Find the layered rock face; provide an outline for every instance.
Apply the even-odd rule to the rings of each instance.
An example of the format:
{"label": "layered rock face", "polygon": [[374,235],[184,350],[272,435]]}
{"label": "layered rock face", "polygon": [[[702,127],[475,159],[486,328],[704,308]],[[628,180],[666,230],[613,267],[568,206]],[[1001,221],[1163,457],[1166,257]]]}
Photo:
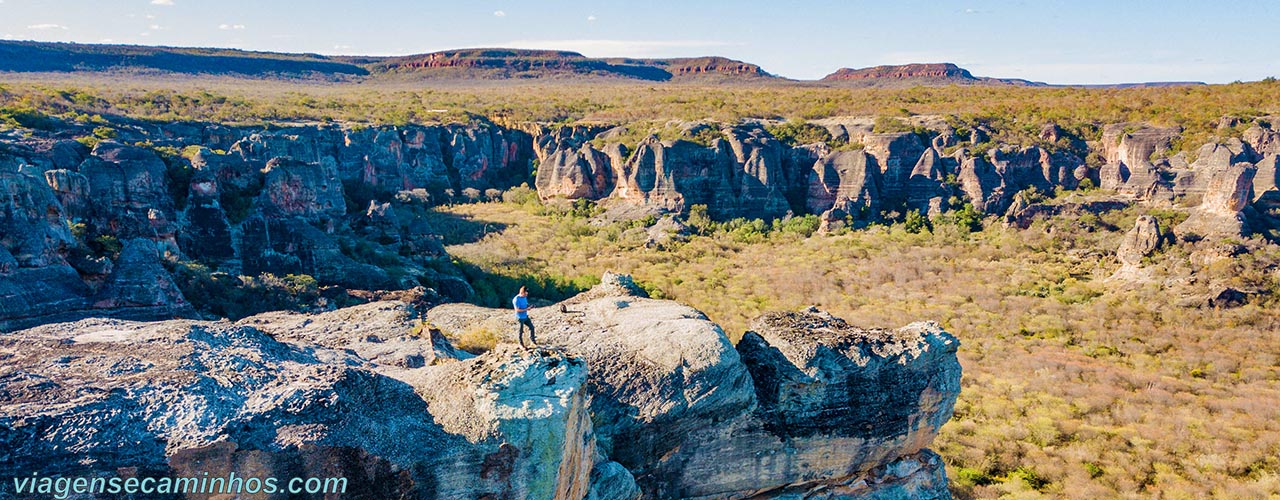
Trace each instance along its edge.
{"label": "layered rock face", "polygon": [[720,127],[703,123],[685,124],[687,136],[713,137],[706,147],[687,140],[661,141],[655,135],[641,141],[633,152],[615,143],[602,152],[589,142],[595,137],[609,142],[612,131],[582,127],[567,127],[546,133],[537,152],[541,162],[536,185],[543,200],[586,198],[612,204],[642,205],[679,213],[696,204],[707,205],[709,213],[718,220],[739,217],[770,219],[801,211],[821,215],[826,229],[879,220],[882,212],[905,213],[908,209],[936,215],[953,208],[947,201],[962,194],[980,211],[1003,214],[1017,192],[1034,187],[1045,193],[1057,188],[1073,189],[1081,179],[1091,176],[1079,155],[1065,150],[1051,152],[1035,147],[993,150],[989,156],[973,156],[964,148],[954,150],[954,131],[945,130],[929,138],[913,132],[872,134],[871,128],[832,126],[834,137],[864,146],[858,150],[834,149],[823,143],[788,146],[770,135],[763,126],[751,123]]}
{"label": "layered rock face", "polygon": [[[229,275],[313,275],[323,284],[358,290],[410,289],[432,274],[431,261],[445,257],[435,232],[411,205],[485,189],[508,187],[529,177],[533,141],[529,134],[488,124],[362,128],[322,125],[281,128],[238,128],[196,123],[151,124],[121,123],[118,141],[101,141],[91,150],[75,142],[40,135],[0,137],[0,178],[8,208],[0,218],[0,299],[0,331],[93,315],[143,319],[189,317],[195,312],[175,286],[165,266],[186,260]],[[406,273],[394,278],[383,269],[392,258]],[[366,210],[371,198],[384,201],[379,211]]]}
{"label": "layered rock face", "polygon": [[1208,183],[1201,204],[1193,210],[1187,220],[1177,226],[1176,232],[1180,234],[1193,234],[1201,236],[1240,236],[1250,234],[1252,230],[1246,217],[1244,211],[1250,204],[1252,197],[1252,183],[1258,169],[1251,164],[1238,163],[1223,171],[1215,172]]}
{"label": "layered rock face", "polygon": [[[648,299],[626,276],[607,275],[600,286],[560,304],[531,311],[544,347],[524,351],[507,342],[478,357],[454,350],[439,332],[418,326],[413,308],[398,302],[373,303],[316,315],[270,313],[233,323],[180,320],[152,323],[99,319],[43,326],[0,336],[0,349],[10,353],[0,377],[8,389],[0,397],[0,441],[9,452],[0,469],[5,475],[117,475],[121,466],[151,476],[345,477],[348,495],[375,497],[581,499],[696,498],[949,498],[940,458],[925,448],[949,416],[960,387],[955,338],[926,322],[893,331],[861,330],[816,310],[762,316],[735,349],[718,326],[696,310],[668,301]],[[431,310],[427,316],[447,333],[463,328],[495,328],[503,339],[511,335],[508,312],[449,304]]]}
{"label": "layered rock face", "polygon": [[[1051,124],[1040,132],[1041,146],[990,145],[990,131],[971,129],[966,143],[945,123],[901,133],[877,133],[867,123],[828,123],[828,131],[849,147],[830,142],[785,145],[761,123],[684,123],[679,141],[650,136],[633,145],[619,142],[624,130],[595,126],[506,128],[489,123],[363,128],[330,124],[282,127],[233,127],[196,123],[147,124],[121,123],[118,141],[101,141],[92,149],[44,132],[0,137],[0,171],[11,209],[0,222],[0,288],[12,306],[0,315],[0,330],[95,314],[158,319],[190,314],[179,293],[168,302],[125,303],[120,298],[144,296],[102,288],[138,282],[147,275],[127,276],[137,265],[113,269],[127,240],[150,239],[161,262],[170,267],[184,260],[230,276],[310,275],[325,285],[357,290],[409,289],[450,280],[435,270],[445,251],[421,211],[434,202],[475,199],[529,181],[535,160],[538,166],[534,184],[542,198],[588,199],[629,209],[681,213],[703,204],[714,219],[776,218],[806,212],[821,216],[821,230],[862,225],[913,210],[933,216],[970,204],[982,213],[1004,215],[1019,225],[1067,207],[1016,203],[1018,192],[1073,189],[1086,178],[1116,192],[1125,200],[1161,202],[1178,198],[1204,201],[1181,231],[1202,236],[1239,235],[1280,229],[1280,191],[1276,191],[1277,134],[1261,119],[1239,139],[1224,139],[1200,147],[1192,163],[1185,154],[1167,155],[1179,130],[1135,124],[1107,125],[1098,143],[1088,143]],[[1084,164],[1091,147],[1107,163],[1098,169]],[[32,290],[21,281],[38,275],[48,290]],[[449,286],[455,299],[466,295],[466,286]]]}

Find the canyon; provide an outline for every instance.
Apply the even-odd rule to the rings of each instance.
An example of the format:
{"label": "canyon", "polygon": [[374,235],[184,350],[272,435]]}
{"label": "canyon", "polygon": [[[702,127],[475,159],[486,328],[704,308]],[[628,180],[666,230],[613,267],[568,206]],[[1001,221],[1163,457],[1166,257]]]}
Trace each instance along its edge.
{"label": "canyon", "polygon": [[[684,122],[631,143],[610,140],[625,134],[625,127],[522,125],[507,127],[488,122],[370,127],[336,124],[237,126],[192,122],[159,123],[124,120],[113,123],[113,139],[85,141],[94,129],[68,122],[55,131],[0,134],[0,184],[6,194],[0,220],[0,329],[9,330],[94,315],[146,320],[198,315],[171,278],[178,262],[199,264],[224,281],[242,275],[307,275],[323,285],[352,290],[414,290],[427,300],[465,300],[470,288],[448,265],[449,258],[424,213],[433,204],[493,199],[527,182],[546,204],[587,200],[605,207],[631,207],[632,216],[684,214],[701,205],[712,219],[782,219],[814,213],[825,231],[862,227],[915,212],[932,218],[962,210],[1001,216],[1020,226],[1065,207],[1036,201],[1036,194],[1098,186],[1114,194],[1094,207],[1190,202],[1190,217],[1173,231],[1184,238],[1237,237],[1280,227],[1276,161],[1279,141],[1268,120],[1257,119],[1240,138],[1168,154],[1180,131],[1137,124],[1105,125],[1098,140],[1087,141],[1049,123],[1041,128],[1039,145],[994,144],[990,129],[958,130],[934,119],[908,132],[880,132],[865,118],[834,119],[806,125],[831,137],[827,142],[789,144],[771,134],[777,122]],[[1083,160],[1092,154],[1104,163],[1096,166]]]}

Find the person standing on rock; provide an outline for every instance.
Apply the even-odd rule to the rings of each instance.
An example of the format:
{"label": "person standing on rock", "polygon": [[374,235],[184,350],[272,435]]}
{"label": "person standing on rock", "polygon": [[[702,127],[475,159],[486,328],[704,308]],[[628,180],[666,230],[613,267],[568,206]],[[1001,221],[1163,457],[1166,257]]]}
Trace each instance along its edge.
{"label": "person standing on rock", "polygon": [[518,337],[521,348],[526,347],[523,340],[525,327],[527,326],[529,330],[530,341],[533,346],[537,346],[534,327],[528,315],[528,291],[523,285],[512,301],[519,327],[519,332]]}

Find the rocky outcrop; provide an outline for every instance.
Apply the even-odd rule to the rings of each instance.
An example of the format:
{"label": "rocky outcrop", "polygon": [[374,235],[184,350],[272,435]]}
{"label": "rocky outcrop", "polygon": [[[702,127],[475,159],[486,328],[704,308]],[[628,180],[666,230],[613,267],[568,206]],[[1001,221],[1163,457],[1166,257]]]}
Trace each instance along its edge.
{"label": "rocky outcrop", "polygon": [[1115,190],[1126,194],[1140,196],[1149,196],[1153,194],[1160,179],[1157,170],[1152,162],[1153,155],[1158,155],[1169,150],[1171,141],[1181,132],[1176,128],[1160,128],[1131,124],[1114,124],[1104,127],[1102,139],[1102,152],[1107,164],[1101,168],[1099,175],[1102,188]]}
{"label": "rocky outcrop", "polygon": [[957,178],[961,189],[975,209],[981,212],[990,213],[1002,213],[1014,194],[1006,191],[1003,180],[994,166],[984,158],[975,157],[967,159],[961,164]]}
{"label": "rocky outcrop", "polygon": [[[444,283],[450,280],[433,268],[445,254],[436,234],[419,212],[430,201],[464,197],[470,189],[504,188],[527,181],[531,166],[532,138],[528,133],[483,122],[437,126],[355,127],[332,124],[238,127],[199,123],[146,124],[124,121],[117,125],[118,140],[100,141],[92,150],[62,138],[76,131],[0,136],[0,167],[12,196],[5,198],[14,208],[0,236],[6,250],[0,269],[30,269],[0,276],[0,282],[15,308],[0,312],[0,330],[28,326],[46,320],[66,320],[95,315],[141,318],[144,311],[153,311],[152,320],[189,315],[190,309],[173,289],[162,264],[195,270],[184,284],[219,273],[235,276],[306,274],[320,279],[320,285],[357,290],[410,289],[425,281]],[[141,278],[164,278],[150,299],[114,285],[122,278],[135,290]],[[27,290],[19,280],[40,272],[52,291]],[[149,240],[154,251],[122,252],[128,241]],[[137,258],[122,267],[118,261],[125,253]],[[376,199],[381,208],[371,215],[367,206]],[[142,273],[128,278],[119,273],[145,269]]]}
{"label": "rocky outcrop", "polygon": [[957,165],[954,159],[940,156],[935,149],[929,148],[923,153],[911,173],[907,181],[907,209],[931,216],[940,215],[946,208],[946,202],[953,194],[950,186],[945,185],[946,176],[956,171]]}
{"label": "rocky outcrop", "polygon": [[1261,122],[1253,125],[1244,131],[1242,137],[1243,141],[1249,145],[1256,154],[1264,156],[1280,154],[1280,133],[1272,128],[1272,124],[1268,122]]}
{"label": "rocky outcrop", "polygon": [[264,186],[259,204],[265,216],[274,218],[285,217],[297,217],[330,226],[347,211],[336,166],[331,159],[315,163],[306,163],[286,157],[277,157],[267,162],[264,172]]}
{"label": "rocky outcrop", "polygon": [[65,258],[75,243],[63,217],[61,206],[52,190],[43,180],[24,174],[0,170],[0,332],[50,321],[73,319],[67,313],[85,308],[91,291]]}
{"label": "rocky outcrop", "polygon": [[614,194],[620,199],[654,206],[675,212],[684,212],[694,205],[706,205],[714,218],[727,218],[733,216],[736,202],[731,185],[734,160],[724,139],[719,139],[709,148],[685,141],[661,141],[653,136],[641,142],[621,170]]}
{"label": "rocky outcrop", "polygon": [[737,199],[736,213],[743,217],[769,219],[780,218],[791,211],[786,195],[790,185],[784,164],[784,146],[762,129],[755,127],[731,127],[723,132],[732,151],[735,164],[731,176],[731,189]]}
{"label": "rocky outcrop", "polygon": [[79,172],[88,180],[93,225],[98,228],[110,228],[110,233],[121,239],[141,237],[150,238],[173,234],[176,228],[168,223],[174,220],[174,203],[168,188],[165,163],[150,150],[104,140],[94,148],[93,155],[79,167]]}
{"label": "rocky outcrop", "polygon": [[[766,316],[755,323],[760,333],[749,333],[735,350],[718,327],[696,311],[673,303],[645,298],[628,278],[607,275],[600,286],[556,306],[531,310],[542,343],[564,347],[569,353],[584,358],[589,366],[587,384],[601,452],[630,471],[646,498],[756,497],[761,498],[860,498],[893,484],[922,498],[947,497],[940,461],[924,448],[950,415],[961,372],[954,356],[957,342],[934,325],[918,324],[894,332],[857,330],[834,318],[815,312]],[[502,339],[513,339],[507,311],[446,304],[428,311],[428,321],[451,336],[479,328],[494,332]],[[911,471],[896,476],[889,469]]]}
{"label": "rocky outcrop", "polygon": [[809,175],[807,199],[807,208],[812,213],[824,213],[836,207],[855,216],[860,220],[869,220],[878,216],[881,206],[880,187],[881,171],[874,156],[862,151],[839,151],[826,156],[814,164]]}
{"label": "rocky outcrop", "polygon": [[[18,477],[37,467],[43,475],[112,475],[122,466],[158,476],[218,475],[346,477],[348,494],[380,497],[602,499],[657,498],[948,498],[940,457],[924,448],[948,418],[960,385],[955,339],[926,322],[894,331],[860,330],[817,311],[766,315],[735,349],[718,326],[687,306],[649,298],[626,276],[606,275],[600,285],[557,306],[532,310],[544,348],[524,351],[507,342],[476,358],[453,349],[440,333],[418,327],[412,307],[394,302],[369,304],[322,314],[268,313],[235,323],[192,321],[146,323],[99,319],[44,326],[0,336],[0,348],[9,354],[0,401],[0,441],[10,453],[0,472]],[[509,311],[450,304],[429,311],[429,321],[446,331],[497,326],[505,339]]]}
{"label": "rocky outcrop", "polygon": [[170,273],[160,264],[163,256],[156,242],[143,238],[124,240],[119,257],[115,260],[111,273],[102,289],[92,298],[93,306],[103,316],[131,319],[193,317],[195,312],[171,278]]}
{"label": "rocky outcrop", "polygon": [[560,198],[597,200],[608,196],[613,190],[614,176],[608,156],[596,149],[590,144],[585,144],[576,149],[569,147],[555,149],[542,160],[537,173],[535,185],[542,199]]}
{"label": "rocky outcrop", "polygon": [[1126,235],[1121,245],[1117,251],[1117,258],[1121,264],[1129,266],[1136,266],[1142,263],[1142,259],[1154,253],[1163,243],[1164,237],[1156,218],[1148,215],[1142,215],[1136,220],[1135,225]]}
{"label": "rocky outcrop", "polygon": [[884,205],[897,205],[906,201],[908,189],[908,182],[913,170],[920,160],[927,146],[915,133],[906,132],[887,134],[867,134],[860,139],[865,146],[865,151],[875,157],[882,173],[880,191]]}
{"label": "rocky outcrop", "polygon": [[254,328],[223,323],[192,322],[138,323],[102,319],[39,328],[0,337],[4,350],[22,354],[10,358],[4,378],[8,389],[0,399],[0,441],[11,456],[0,469],[13,476],[35,469],[46,475],[104,475],[126,466],[162,476],[300,477],[345,477],[346,493],[372,497],[493,498],[583,498],[588,488],[592,454],[590,422],[582,388],[586,370],[581,361],[557,353],[501,351],[467,361],[419,369],[386,368],[345,351],[279,341]]}
{"label": "rocky outcrop", "polygon": [[1192,210],[1191,215],[1175,229],[1176,233],[1183,237],[1187,235],[1225,237],[1246,235],[1252,232],[1244,211],[1251,201],[1252,191],[1252,182],[1258,168],[1246,163],[1238,163],[1223,171],[1216,172],[1207,185],[1201,204]]}

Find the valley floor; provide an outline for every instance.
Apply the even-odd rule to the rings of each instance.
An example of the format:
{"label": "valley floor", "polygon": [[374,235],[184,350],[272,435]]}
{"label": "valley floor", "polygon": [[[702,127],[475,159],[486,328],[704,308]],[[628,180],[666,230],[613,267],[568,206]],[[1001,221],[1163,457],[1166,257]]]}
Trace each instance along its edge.
{"label": "valley floor", "polygon": [[[1280,287],[1280,247],[1256,241],[1179,243],[1149,258],[1135,275],[1118,280],[1114,250],[1143,209],[1137,208],[1037,222],[1028,230],[1009,229],[988,217],[985,229],[975,232],[944,224],[912,234],[902,224],[827,235],[814,234],[799,223],[761,231],[759,227],[709,224],[687,241],[647,249],[645,230],[624,222],[603,223],[530,204],[484,203],[455,206],[436,215],[450,254],[472,271],[478,302],[502,301],[511,282],[529,283],[545,295],[568,294],[605,271],[630,273],[653,294],[691,304],[722,325],[733,340],[740,338],[748,320],[766,311],[818,306],[861,327],[895,327],[919,320],[936,320],[961,340],[960,359],[966,372],[956,414],[936,442],[957,498],[1147,498],[1275,498],[1280,489]],[[1240,308],[1216,309],[1199,306],[1212,287],[1224,285],[1261,292]],[[1229,249],[1239,242],[1251,250],[1235,257]]]}

